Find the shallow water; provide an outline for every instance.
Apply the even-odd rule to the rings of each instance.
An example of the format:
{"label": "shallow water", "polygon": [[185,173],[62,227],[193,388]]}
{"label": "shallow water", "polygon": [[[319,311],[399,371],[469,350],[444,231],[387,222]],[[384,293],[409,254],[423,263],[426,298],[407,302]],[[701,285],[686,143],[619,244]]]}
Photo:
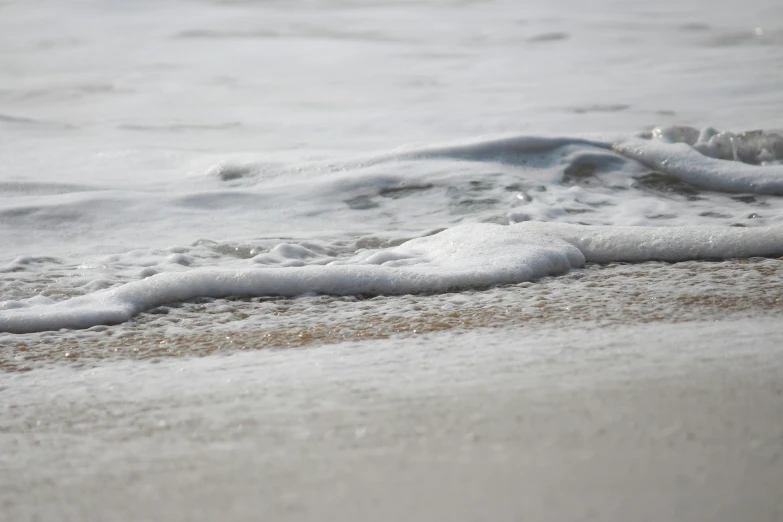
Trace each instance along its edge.
{"label": "shallow water", "polygon": [[[577,3],[420,1],[407,3],[307,2],[294,8],[279,2],[142,2],[131,7],[111,1],[61,2],[0,3],[0,66],[10,73],[0,92],[0,176],[0,331],[28,332],[121,323],[157,306],[202,297],[326,294],[355,296],[463,291],[532,281],[577,269],[587,262],[737,258],[783,254],[783,144],[779,88],[783,66],[783,7],[760,2],[638,4],[604,1],[586,14]],[[183,316],[177,328],[199,331],[203,316]],[[577,225],[570,230],[530,222]],[[513,225],[503,232],[480,224]],[[297,319],[305,323],[317,320],[315,312]]]}

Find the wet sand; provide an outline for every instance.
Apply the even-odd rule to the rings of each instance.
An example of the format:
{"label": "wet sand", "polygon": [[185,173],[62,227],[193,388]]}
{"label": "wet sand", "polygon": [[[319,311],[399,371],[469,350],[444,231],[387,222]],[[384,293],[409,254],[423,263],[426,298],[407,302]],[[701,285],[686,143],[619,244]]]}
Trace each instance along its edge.
{"label": "wet sand", "polygon": [[562,328],[580,323],[583,327],[644,324],[652,322],[673,323],[783,313],[783,258],[753,258],[727,261],[591,265],[565,275],[534,282],[473,291],[433,295],[334,297],[203,299],[157,307],[121,325],[96,327],[83,331],[64,331],[25,335],[0,335],[0,371],[26,371],[52,364],[91,367],[109,360],[158,360],[241,351],[315,346],[354,340],[379,340],[401,337],[413,338],[438,331],[465,331],[477,328],[538,327]]}
{"label": "wet sand", "polygon": [[[3,408],[0,412],[0,520],[31,520],[430,520],[778,521],[783,515],[783,343],[779,259],[743,262],[696,263],[602,267],[533,285],[443,296],[327,301],[319,320],[343,333],[361,331],[370,317],[389,330],[386,334],[342,342],[335,333],[296,342],[302,316],[311,317],[319,299],[193,303],[139,319],[126,338],[150,351],[123,353],[125,335],[114,339],[117,356],[90,356],[112,338],[103,332],[56,334],[67,344],[82,340],[83,359],[47,358],[32,370],[2,374]],[[245,346],[206,349],[219,333],[194,329],[190,351],[186,335],[157,337],[155,321],[202,313],[226,329],[254,317],[216,322],[248,309],[289,306],[277,317],[283,343],[263,345],[264,331],[244,331]],[[173,342],[183,353],[161,356],[160,341]],[[589,300],[575,301],[579,284],[589,285]],[[27,337],[28,349],[43,349],[45,338]]]}
{"label": "wet sand", "polygon": [[347,343],[306,350],[262,351],[176,362],[113,362],[89,371],[53,369],[5,375],[0,506],[3,520],[581,520],[776,521],[783,513],[783,333],[777,317],[712,323],[650,324],[631,328],[442,332],[410,340]]}

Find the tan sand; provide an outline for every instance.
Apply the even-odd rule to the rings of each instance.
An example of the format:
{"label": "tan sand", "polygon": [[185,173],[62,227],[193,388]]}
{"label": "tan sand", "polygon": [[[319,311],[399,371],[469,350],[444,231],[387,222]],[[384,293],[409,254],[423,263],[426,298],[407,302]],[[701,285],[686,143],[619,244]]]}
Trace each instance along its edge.
{"label": "tan sand", "polygon": [[[783,519],[783,335],[780,310],[780,259],[737,262],[642,266],[597,267],[562,286],[563,279],[454,296],[459,302],[437,296],[355,301],[313,299],[309,306],[292,300],[202,304],[211,321],[248,309],[287,306],[290,314],[280,313],[280,342],[263,345],[263,331],[245,334],[242,348],[310,345],[307,349],[250,350],[227,357],[162,357],[152,342],[171,342],[184,356],[210,353],[218,333],[194,332],[190,349],[186,337],[155,337],[159,320],[197,312],[181,308],[138,321],[136,333],[114,339],[102,332],[56,335],[70,344],[84,338],[82,366],[60,364],[68,358],[44,357],[49,367],[2,374],[0,424],[0,520],[314,521],[318,520],[529,521],[595,520],[606,521],[778,521]],[[316,302],[327,302],[320,320],[340,332],[360,332],[371,317],[389,331],[363,341],[338,343],[337,333],[295,341],[296,317],[311,316]],[[119,355],[101,359],[88,351],[115,346]],[[130,360],[123,338],[137,343],[139,361]],[[577,284],[585,285],[589,297],[578,302]],[[30,337],[29,350],[51,346]],[[346,316],[346,309],[369,306],[355,316]],[[501,303],[488,311],[480,303]]]}
{"label": "tan sand", "polygon": [[657,324],[596,330],[517,331],[516,341],[509,341],[509,331],[434,334],[421,343],[378,341],[301,350],[267,351],[192,361],[178,368],[176,361],[158,363],[115,363],[90,371],[43,370],[6,375],[0,440],[3,472],[0,476],[0,519],[5,520],[210,520],[427,520],[778,521],[783,513],[783,335],[777,318],[666,326]]}

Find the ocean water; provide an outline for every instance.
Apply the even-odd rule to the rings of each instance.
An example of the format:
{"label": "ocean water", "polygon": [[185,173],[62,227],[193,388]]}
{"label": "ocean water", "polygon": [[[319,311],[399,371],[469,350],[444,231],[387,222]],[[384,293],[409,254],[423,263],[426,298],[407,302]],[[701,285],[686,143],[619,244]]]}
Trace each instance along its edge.
{"label": "ocean water", "polygon": [[[640,271],[664,273],[668,262],[783,256],[783,4],[772,2],[626,2],[603,0],[586,10],[581,2],[443,1],[185,1],[0,1],[0,343],[66,341],[75,329],[89,329],[95,336],[121,333],[146,313],[163,314],[193,302],[228,307],[224,298],[292,298],[294,303],[324,295],[358,299],[407,295],[448,296],[468,308],[483,301],[474,292],[515,284],[517,300],[541,287],[541,279],[579,273],[596,264],[640,263]],[[207,316],[192,310],[152,329],[157,336],[202,329]],[[349,323],[360,305],[344,300],[327,301]],[[234,333],[260,327],[266,309],[259,307],[253,321],[234,321]],[[313,305],[296,317],[301,326],[319,320],[323,308]],[[581,305],[604,297],[600,290],[583,289]],[[382,306],[401,309],[409,305],[401,298]],[[767,277],[780,284],[776,267],[767,267]],[[668,290],[688,283],[674,278]]]}

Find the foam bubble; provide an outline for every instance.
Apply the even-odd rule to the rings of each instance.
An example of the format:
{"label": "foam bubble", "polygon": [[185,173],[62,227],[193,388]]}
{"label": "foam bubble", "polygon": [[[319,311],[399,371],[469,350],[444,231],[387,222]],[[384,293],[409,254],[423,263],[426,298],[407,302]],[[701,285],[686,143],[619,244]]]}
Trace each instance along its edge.
{"label": "foam bubble", "polygon": [[[196,268],[154,275],[141,280],[56,303],[0,310],[0,331],[20,333],[67,328],[84,328],[127,321],[135,314],[160,304],[205,296],[211,297],[276,295],[293,296],[316,293],[339,295],[432,293],[535,280],[545,276],[562,274],[591,262],[662,260],[675,261],[690,259],[742,257],[783,254],[783,226],[749,229],[732,229],[721,227],[681,227],[659,228],[627,227],[593,227],[545,223],[521,223],[509,226],[478,224],[456,226],[434,235],[411,240],[399,246],[367,252],[321,265],[321,257],[304,248],[282,247],[278,249],[299,261],[296,265],[234,269]],[[315,259],[315,264],[305,265],[307,257]]]}

